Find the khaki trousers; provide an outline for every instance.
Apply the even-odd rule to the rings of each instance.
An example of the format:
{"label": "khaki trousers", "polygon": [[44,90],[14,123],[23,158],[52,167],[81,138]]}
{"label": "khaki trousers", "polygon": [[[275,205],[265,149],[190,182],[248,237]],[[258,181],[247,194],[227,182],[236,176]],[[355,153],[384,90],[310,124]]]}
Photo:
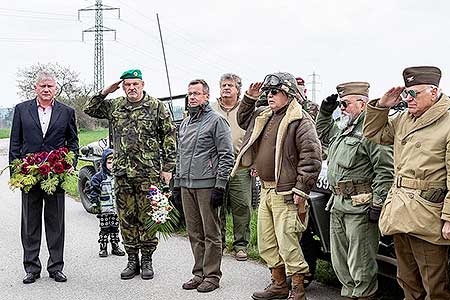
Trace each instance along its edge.
{"label": "khaki trousers", "polygon": [[222,247],[218,209],[214,209],[211,204],[211,196],[212,188],[202,189],[192,189],[182,187],[181,190],[183,209],[186,221],[186,227],[194,258],[194,265],[192,271],[193,275],[201,277],[208,281],[218,284],[222,274],[220,269],[222,257]]}
{"label": "khaki trousers", "polygon": [[299,243],[299,236],[305,229],[298,216],[297,207],[294,203],[286,203],[283,196],[277,194],[273,188],[261,188],[261,196],[258,214],[257,230],[258,246],[261,258],[266,262],[269,268],[274,268],[285,267],[287,275],[292,275],[296,273],[304,274],[309,272],[309,268],[304,258],[302,250]]}
{"label": "khaki trousers", "polygon": [[450,299],[450,294],[448,282],[448,246],[438,245],[432,244],[423,240],[407,234],[393,234],[394,242],[397,259],[397,279],[405,294],[405,300],[446,300]]}

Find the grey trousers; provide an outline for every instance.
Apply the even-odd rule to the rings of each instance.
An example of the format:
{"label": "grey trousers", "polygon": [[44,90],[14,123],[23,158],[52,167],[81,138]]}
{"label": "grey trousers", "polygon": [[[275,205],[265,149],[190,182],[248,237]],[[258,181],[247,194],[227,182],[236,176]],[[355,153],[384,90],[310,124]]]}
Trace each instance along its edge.
{"label": "grey trousers", "polygon": [[220,269],[222,257],[222,247],[218,209],[214,209],[210,203],[212,188],[204,189],[191,189],[182,187],[181,190],[183,209],[186,221],[186,226],[192,251],[194,256],[194,265],[191,273],[215,284],[219,283],[222,273]]}

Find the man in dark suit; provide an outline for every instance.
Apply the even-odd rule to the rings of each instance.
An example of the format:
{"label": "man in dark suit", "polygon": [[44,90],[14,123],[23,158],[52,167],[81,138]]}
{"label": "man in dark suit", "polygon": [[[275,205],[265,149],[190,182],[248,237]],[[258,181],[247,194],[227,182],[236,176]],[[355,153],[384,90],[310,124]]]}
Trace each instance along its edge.
{"label": "man in dark suit", "polygon": [[[15,108],[10,138],[9,159],[10,163],[15,159],[24,158],[26,154],[53,150],[62,147],[66,147],[71,151],[78,153],[78,140],[74,109],[67,106],[55,100],[54,97],[57,90],[57,86],[53,75],[42,71],[38,75],[35,87],[37,98],[17,104]],[[42,222],[42,210],[44,205],[44,217],[45,229],[49,258],[47,265],[49,276],[58,282],[65,282],[67,278],[62,271],[64,264],[63,259],[64,237],[64,208],[65,192],[60,186],[52,196],[42,190],[38,184],[27,193],[22,190],[22,205],[21,238],[24,251],[23,261],[26,274],[23,280],[24,284],[32,283],[40,277],[41,265],[39,258],[39,254],[41,242]]]}

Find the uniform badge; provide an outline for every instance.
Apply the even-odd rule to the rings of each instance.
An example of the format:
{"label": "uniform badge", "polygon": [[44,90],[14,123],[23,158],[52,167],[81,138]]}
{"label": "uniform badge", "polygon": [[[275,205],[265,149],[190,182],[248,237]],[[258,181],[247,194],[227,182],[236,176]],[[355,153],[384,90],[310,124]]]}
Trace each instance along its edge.
{"label": "uniform badge", "polygon": [[413,81],[415,77],[413,76],[406,78],[408,82],[412,82]]}
{"label": "uniform badge", "polygon": [[135,71],[134,73],[133,71],[133,75],[136,76],[139,74]]}

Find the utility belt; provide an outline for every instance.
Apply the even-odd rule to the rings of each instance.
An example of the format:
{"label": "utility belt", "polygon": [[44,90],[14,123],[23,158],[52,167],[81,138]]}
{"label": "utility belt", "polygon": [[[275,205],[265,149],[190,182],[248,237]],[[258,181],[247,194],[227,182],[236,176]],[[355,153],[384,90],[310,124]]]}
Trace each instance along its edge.
{"label": "utility belt", "polygon": [[400,176],[396,176],[394,180],[394,185],[398,188],[407,188],[411,189],[420,190],[420,197],[421,197],[430,202],[439,203],[443,202],[445,198],[448,191],[447,189],[446,182],[440,181],[433,181],[417,179],[413,179],[407,178]]}
{"label": "utility belt", "polygon": [[351,180],[344,180],[337,182],[337,186],[330,186],[331,191],[336,195],[351,196],[355,196],[355,195],[372,193],[372,190],[371,183],[355,183]]}

